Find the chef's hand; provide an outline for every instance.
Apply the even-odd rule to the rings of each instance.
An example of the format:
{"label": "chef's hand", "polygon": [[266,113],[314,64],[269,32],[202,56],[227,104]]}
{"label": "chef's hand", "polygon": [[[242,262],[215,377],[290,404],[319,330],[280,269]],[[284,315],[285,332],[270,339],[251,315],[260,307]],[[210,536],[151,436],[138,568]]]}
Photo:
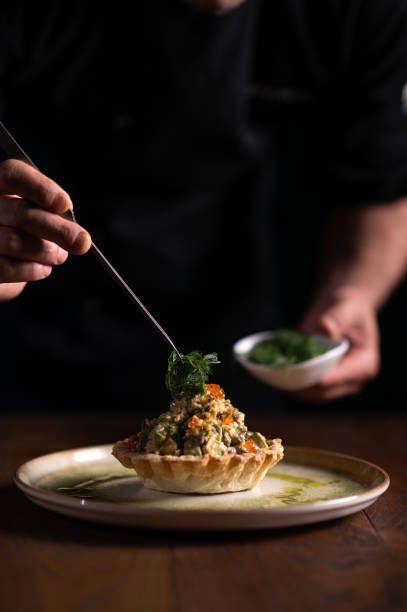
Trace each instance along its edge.
{"label": "chef's hand", "polygon": [[43,279],[51,273],[53,265],[61,264],[67,259],[68,253],[83,254],[90,248],[91,238],[83,228],[55,213],[63,213],[73,206],[67,193],[53,181],[29,165],[19,160],[8,160],[0,164],[0,284],[29,282]]}
{"label": "chef's hand", "polygon": [[321,379],[320,383],[310,388],[293,394],[297,399],[319,403],[336,399],[344,396],[356,394],[362,390],[366,383],[378,374],[380,362],[379,341],[379,333],[376,313],[374,308],[360,291],[352,287],[343,287],[328,293],[311,304],[300,325],[301,332],[310,333],[322,333],[334,338],[347,337],[351,343],[350,349],[343,359]]}

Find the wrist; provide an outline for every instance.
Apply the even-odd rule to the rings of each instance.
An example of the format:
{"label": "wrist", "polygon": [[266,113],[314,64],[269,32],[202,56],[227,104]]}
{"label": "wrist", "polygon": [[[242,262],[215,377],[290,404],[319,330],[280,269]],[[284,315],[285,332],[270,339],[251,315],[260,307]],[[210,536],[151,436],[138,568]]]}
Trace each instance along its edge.
{"label": "wrist", "polygon": [[314,295],[313,301],[322,304],[331,304],[335,302],[350,301],[357,301],[373,312],[377,312],[379,306],[376,295],[369,288],[349,281],[342,281],[330,282],[319,286]]}
{"label": "wrist", "polygon": [[322,253],[320,284],[330,292],[338,287],[348,287],[362,295],[375,311],[381,308],[407,271],[407,243],[405,239],[407,227],[407,198],[390,203],[377,204],[354,209],[338,210],[333,213],[327,225]]}
{"label": "wrist", "polygon": [[338,262],[329,270],[325,270],[317,286],[316,294],[344,296],[342,297],[350,297],[357,296],[370,306],[375,311],[379,310],[389,296],[394,284],[384,273],[380,275],[380,271],[377,266],[358,264],[351,262],[344,261]]}

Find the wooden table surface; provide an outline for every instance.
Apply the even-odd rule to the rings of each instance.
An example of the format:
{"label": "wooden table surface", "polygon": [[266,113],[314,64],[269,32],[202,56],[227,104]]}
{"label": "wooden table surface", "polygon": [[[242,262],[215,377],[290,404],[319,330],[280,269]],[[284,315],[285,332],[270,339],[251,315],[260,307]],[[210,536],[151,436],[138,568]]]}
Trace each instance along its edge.
{"label": "wooden table surface", "polygon": [[266,610],[285,610],[395,612],[407,609],[407,419],[401,414],[336,414],[332,409],[311,413],[304,406],[304,411],[282,415],[245,415],[250,428],[281,436],[287,444],[324,448],[354,455],[372,461],[385,469],[391,477],[391,488],[368,509],[346,518],[304,527],[233,533],[159,532],[121,528],[77,521],[46,511],[29,502],[12,483],[13,474],[20,464],[41,454],[79,446],[109,443],[133,431],[139,422],[139,415],[127,413],[6,414],[0,417],[0,609],[4,612],[126,611],[157,612],[194,612]]}

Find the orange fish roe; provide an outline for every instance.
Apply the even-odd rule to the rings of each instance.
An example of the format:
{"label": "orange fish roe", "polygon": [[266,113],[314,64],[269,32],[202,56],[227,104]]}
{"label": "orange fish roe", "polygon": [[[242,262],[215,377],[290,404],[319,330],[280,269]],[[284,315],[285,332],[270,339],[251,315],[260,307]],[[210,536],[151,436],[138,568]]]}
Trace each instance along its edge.
{"label": "orange fish roe", "polygon": [[255,448],[252,439],[249,439],[245,441],[242,446],[248,452],[255,452],[256,449]]}
{"label": "orange fish roe", "polygon": [[214,395],[220,399],[224,399],[225,396],[223,391],[219,384],[205,384],[207,391],[213,395]]}
{"label": "orange fish roe", "polygon": [[233,423],[233,418],[231,416],[227,416],[222,420],[222,424],[225,425],[229,425]]}
{"label": "orange fish roe", "polygon": [[195,415],[189,420],[188,424],[188,428],[198,428],[202,424],[202,420],[198,417]]}

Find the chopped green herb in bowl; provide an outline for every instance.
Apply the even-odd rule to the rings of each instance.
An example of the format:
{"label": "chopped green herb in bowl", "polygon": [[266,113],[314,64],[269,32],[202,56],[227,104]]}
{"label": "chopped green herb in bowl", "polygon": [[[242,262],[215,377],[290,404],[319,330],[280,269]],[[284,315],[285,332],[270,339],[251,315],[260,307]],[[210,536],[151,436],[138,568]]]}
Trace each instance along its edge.
{"label": "chopped green herb in bowl", "polygon": [[283,368],[297,364],[321,355],[327,351],[328,347],[309,335],[304,334],[294,330],[279,330],[274,333],[272,337],[261,341],[252,348],[246,357],[252,362],[270,366],[274,368]]}
{"label": "chopped green herb in bowl", "polygon": [[235,359],[253,376],[268,385],[287,391],[294,391],[307,388],[318,383],[327,371],[335,366],[348,350],[350,345],[349,340],[345,338],[332,338],[324,334],[307,335],[295,330],[286,329],[273,331],[266,331],[255,333],[240,339],[233,346],[233,354]]}

